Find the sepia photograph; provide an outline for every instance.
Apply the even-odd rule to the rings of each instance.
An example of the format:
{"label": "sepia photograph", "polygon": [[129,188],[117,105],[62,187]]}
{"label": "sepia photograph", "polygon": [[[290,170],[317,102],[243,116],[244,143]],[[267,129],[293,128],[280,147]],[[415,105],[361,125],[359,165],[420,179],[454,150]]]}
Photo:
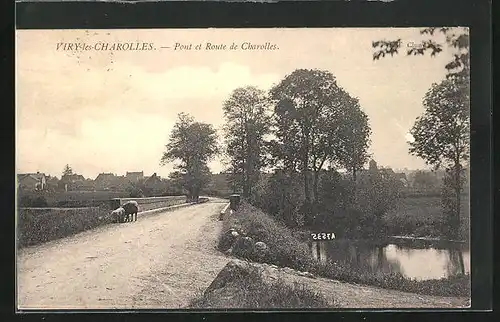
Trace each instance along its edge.
{"label": "sepia photograph", "polygon": [[16,30],[16,306],[18,311],[40,310],[147,309],[219,310],[354,309],[470,308],[471,300],[470,221],[470,97],[469,28],[439,26],[403,28],[290,28],[102,29]]}

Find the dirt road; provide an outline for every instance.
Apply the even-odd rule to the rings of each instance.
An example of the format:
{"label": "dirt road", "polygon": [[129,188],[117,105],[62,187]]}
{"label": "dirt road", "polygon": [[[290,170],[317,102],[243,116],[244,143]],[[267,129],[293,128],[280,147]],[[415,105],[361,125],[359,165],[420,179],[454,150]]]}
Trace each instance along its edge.
{"label": "dirt road", "polygon": [[[214,199],[207,203],[141,217],[134,223],[115,224],[101,227],[66,238],[21,250],[18,254],[18,309],[97,309],[101,308],[138,309],[144,308],[157,309],[182,308],[207,288],[220,271],[231,259],[216,250],[217,239],[222,225],[218,218],[219,212],[226,204]],[[300,277],[286,270],[271,269],[270,274],[275,278],[281,275],[287,280],[303,283],[330,298],[335,298],[336,305],[353,308],[468,307],[467,299],[426,296],[346,283],[319,278],[315,279]]]}
{"label": "dirt road", "polygon": [[108,225],[66,238],[21,250],[18,254],[18,309],[51,309],[124,308],[128,309],[141,308],[177,308],[187,305],[190,299],[208,286],[216,275],[229,260],[215,249],[221,223],[217,220],[219,212],[226,204],[212,200],[211,202],[138,218],[138,222]]}

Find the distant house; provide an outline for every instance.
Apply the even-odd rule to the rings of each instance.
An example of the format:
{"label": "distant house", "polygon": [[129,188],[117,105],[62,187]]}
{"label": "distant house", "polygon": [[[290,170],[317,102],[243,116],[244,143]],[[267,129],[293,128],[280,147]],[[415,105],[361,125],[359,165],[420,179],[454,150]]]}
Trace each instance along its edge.
{"label": "distant house", "polygon": [[19,188],[25,190],[45,190],[47,186],[46,178],[45,174],[38,172],[37,173],[19,174],[17,175],[18,183]]}
{"label": "distant house", "polygon": [[85,179],[82,175],[76,174],[66,174],[61,177],[60,183],[59,183],[61,187],[63,187],[65,191],[72,190],[79,190],[78,186],[81,186],[81,183],[85,181]]}
{"label": "distant house", "polygon": [[111,173],[100,173],[96,178],[94,181],[95,189],[98,190],[124,190],[127,185],[127,181],[125,177],[123,176],[116,176],[115,174]]}
{"label": "distant house", "polygon": [[69,175],[63,175],[61,178],[62,181],[72,183],[83,181],[86,179],[81,175],[75,174],[71,174]]}
{"label": "distant house", "polygon": [[46,178],[46,184],[47,190],[52,191],[57,191],[58,189],[60,180],[56,177],[48,176]]}
{"label": "distant house", "polygon": [[126,172],[126,179],[130,181],[131,182],[136,182],[134,183],[140,182],[144,179],[144,175],[143,171],[139,172]]}
{"label": "distant house", "polygon": [[95,188],[94,181],[91,179],[86,179],[82,181],[76,181],[74,184],[74,186],[75,190],[82,191],[91,191],[95,190]]}
{"label": "distant house", "polygon": [[147,178],[144,182],[144,187],[148,189],[154,190],[161,190],[164,186],[164,184],[160,176],[158,176],[155,172],[153,175]]}

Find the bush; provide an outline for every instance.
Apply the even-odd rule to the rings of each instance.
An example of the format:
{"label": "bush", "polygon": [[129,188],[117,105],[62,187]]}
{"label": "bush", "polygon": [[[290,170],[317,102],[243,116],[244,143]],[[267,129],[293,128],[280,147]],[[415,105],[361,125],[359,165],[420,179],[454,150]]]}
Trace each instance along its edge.
{"label": "bush", "polygon": [[278,220],[283,222],[287,227],[297,227],[304,225],[304,219],[300,210],[304,203],[304,195],[302,181],[298,176],[298,174],[290,175],[283,172],[276,172],[266,181],[260,181],[253,193],[251,197],[251,203],[271,214]]}

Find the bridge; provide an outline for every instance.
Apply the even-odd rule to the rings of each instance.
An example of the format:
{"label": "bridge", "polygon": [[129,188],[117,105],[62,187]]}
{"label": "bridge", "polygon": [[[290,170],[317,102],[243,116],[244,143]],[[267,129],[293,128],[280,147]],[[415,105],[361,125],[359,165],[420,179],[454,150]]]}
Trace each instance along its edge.
{"label": "bridge", "polygon": [[139,214],[137,222],[106,225],[71,236],[18,250],[17,259],[17,309],[131,309],[146,308],[155,309],[182,308],[210,284],[219,271],[226,265],[229,259],[216,250],[217,240],[223,223],[219,220],[220,212],[227,204],[227,200],[210,198],[208,202],[144,215]]}

